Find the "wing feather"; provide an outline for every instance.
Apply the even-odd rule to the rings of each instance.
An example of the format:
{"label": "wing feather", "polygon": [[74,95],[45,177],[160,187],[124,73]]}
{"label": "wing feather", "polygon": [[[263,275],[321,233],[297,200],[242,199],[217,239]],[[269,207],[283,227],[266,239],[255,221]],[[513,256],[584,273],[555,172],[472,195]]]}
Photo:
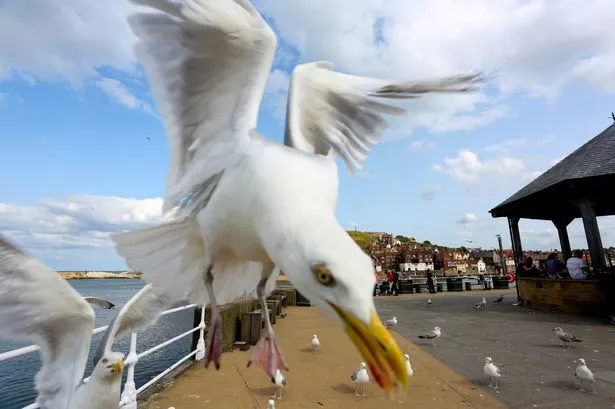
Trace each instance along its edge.
{"label": "wing feather", "polygon": [[93,310],[83,297],[55,272],[0,236],[0,337],[33,342],[40,347],[42,366],[36,376],[35,385],[38,395],[37,402],[42,409],[66,409],[72,395],[81,381],[86,366],[94,322]]}
{"label": "wing feather", "polygon": [[195,191],[210,192],[225,168],[231,165],[250,141],[250,131],[256,127],[258,111],[276,48],[276,35],[248,0],[184,0],[178,5],[169,0],[132,0],[137,4],[149,6],[158,13],[137,13],[129,17],[129,24],[139,40],[136,46],[136,53],[146,69],[151,90],[164,121],[172,150],[163,210],[168,211],[177,205],[192,209],[204,206],[211,194],[203,194],[194,199]]}
{"label": "wing feather", "polygon": [[111,302],[101,298],[92,296],[85,296],[84,299],[86,301],[92,305],[95,305],[101,308],[106,309],[113,309],[116,305],[112,303]]}
{"label": "wing feather", "polygon": [[285,136],[285,145],[311,153],[326,155],[334,152],[344,160],[349,170],[360,169],[373,146],[378,142],[388,124],[382,114],[397,115],[404,115],[407,110],[382,102],[377,99],[406,99],[417,98],[429,92],[469,92],[475,90],[476,85],[483,80],[480,74],[457,76],[429,81],[405,82],[394,82],[333,72],[333,63],[322,61],[297,66],[292,74],[287,109]]}

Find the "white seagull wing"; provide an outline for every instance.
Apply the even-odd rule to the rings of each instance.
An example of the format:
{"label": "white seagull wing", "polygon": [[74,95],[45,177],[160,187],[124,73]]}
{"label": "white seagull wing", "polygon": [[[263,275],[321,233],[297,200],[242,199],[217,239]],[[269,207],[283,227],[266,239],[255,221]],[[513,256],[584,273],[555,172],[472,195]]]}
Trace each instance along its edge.
{"label": "white seagull wing", "polygon": [[94,366],[102,358],[105,353],[112,351],[112,346],[116,339],[131,332],[144,328],[154,323],[160,315],[174,300],[167,295],[161,288],[148,284],[143,288],[124,305],[116,316],[113,318],[101,340],[93,359]]}
{"label": "white seagull wing", "polygon": [[33,342],[39,346],[42,364],[35,380],[35,385],[38,395],[37,402],[40,407],[47,409],[66,409],[72,395],[81,381],[86,367],[94,323],[94,312],[86,300],[54,271],[38,261],[0,236],[0,337]]}
{"label": "white seagull wing", "polygon": [[310,153],[329,155],[332,151],[341,156],[350,170],[361,169],[368,152],[379,141],[384,130],[388,126],[382,114],[404,115],[407,110],[383,103],[381,98],[396,99],[416,98],[426,93],[433,92],[464,92],[473,91],[482,78],[480,74],[450,77],[431,81],[399,82],[348,75],[333,71],[333,63],[322,61],[299,65],[294,69],[290,84],[284,144]]}
{"label": "white seagull wing", "polygon": [[258,111],[275,52],[277,42],[274,32],[248,0],[183,0],[180,5],[170,0],[132,0],[136,4],[147,5],[156,9],[157,13],[136,13],[129,17],[130,26],[138,38],[136,53],[146,70],[150,86],[165,124],[172,151],[164,205],[165,212],[178,205],[192,215],[206,204],[225,168],[231,165],[249,143],[251,131],[256,128]]}

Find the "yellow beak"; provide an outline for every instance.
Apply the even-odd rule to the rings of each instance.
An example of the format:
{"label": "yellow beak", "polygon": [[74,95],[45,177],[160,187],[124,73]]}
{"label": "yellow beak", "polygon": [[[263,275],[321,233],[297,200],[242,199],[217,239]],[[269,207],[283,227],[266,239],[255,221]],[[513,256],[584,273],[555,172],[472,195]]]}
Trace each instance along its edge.
{"label": "yellow beak", "polygon": [[124,364],[123,360],[119,360],[108,366],[106,367],[111,368],[113,373],[121,374],[123,370],[124,366]]}
{"label": "yellow beak", "polygon": [[366,325],[352,314],[345,311],[335,304],[329,303],[343,321],[347,333],[363,357],[378,385],[391,396],[396,385],[407,387],[410,378],[406,369],[403,355],[391,334],[383,325],[376,312],[371,312],[369,325]]}

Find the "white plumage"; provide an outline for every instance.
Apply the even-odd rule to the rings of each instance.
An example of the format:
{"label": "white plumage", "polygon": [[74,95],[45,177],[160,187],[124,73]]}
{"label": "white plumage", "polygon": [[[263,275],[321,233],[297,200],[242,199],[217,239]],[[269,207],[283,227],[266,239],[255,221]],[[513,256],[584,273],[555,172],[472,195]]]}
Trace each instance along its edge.
{"label": "white plumage", "polygon": [[369,382],[370,378],[365,363],[361,362],[359,369],[352,374],[351,377],[352,382],[356,384],[355,393],[356,396],[367,396],[367,386]]}
{"label": "white plumage", "polygon": [[501,376],[501,372],[499,368],[494,364],[491,357],[486,357],[485,359],[484,372],[485,376],[489,379],[489,387],[498,390],[498,380]]}
{"label": "white plumage", "polygon": [[386,321],[384,323],[385,328],[390,329],[396,326],[397,322],[397,318],[395,317],[394,317],[393,318]]}
{"label": "white plumage", "polygon": [[475,304],[475,308],[479,309],[482,308],[486,308],[487,302],[485,297],[482,297],[482,299],[479,303]]}
{"label": "white plumage", "polygon": [[311,341],[311,348],[313,352],[316,352],[320,345],[320,343],[319,339],[316,334],[314,334]]}
{"label": "white plumage", "polygon": [[[404,114],[405,110],[379,102],[377,98],[415,98],[427,92],[464,92],[472,90],[480,76],[469,75],[415,83],[378,80],[333,72],[329,61],[297,65],[291,78],[284,146],[263,139],[256,130],[259,107],[276,48],[276,35],[248,0],[186,0],[182,2],[134,0],[138,4],[149,4],[155,13],[140,13],[130,17],[130,24],[139,39],[136,51],[148,74],[151,89],[164,120],[172,151],[164,201],[164,211],[175,209],[170,221],[158,227],[112,236],[118,251],[132,269],[142,271],[145,281],[167,289],[171,296],[199,303],[211,303],[213,313],[210,325],[206,366],[212,359],[219,365],[221,339],[219,305],[255,291],[261,301],[265,322],[265,332],[249,362],[258,362],[271,377],[277,369],[288,369],[277,347],[267,312],[265,297],[274,287],[279,268],[283,270],[302,293],[341,321],[356,318],[368,325],[375,310],[372,298],[374,268],[370,258],[352,240],[335,218],[338,189],[337,169],[333,153],[339,155],[351,169],[361,166],[369,150],[379,139],[387,123],[381,114]],[[398,373],[403,368],[401,353],[390,337],[373,330],[393,349],[385,351]],[[390,388],[393,384],[389,375],[379,378]],[[390,368],[374,368],[386,375]]]}
{"label": "white plumage", "polygon": [[410,356],[408,354],[404,354],[404,356],[406,368],[407,371],[409,376],[413,376],[414,371],[413,370],[410,360]]}
{"label": "white plumage", "polygon": [[273,398],[282,399],[282,390],[286,384],[287,381],[285,376],[283,375],[279,369],[277,369],[274,378],[272,378],[272,382],[276,387],[276,391]]}
{"label": "white plumage", "polygon": [[269,400],[268,401],[267,409],[275,409],[275,401],[271,399]]}
{"label": "white plumage", "polygon": [[90,380],[86,385],[82,383],[87,362],[94,323],[94,313],[88,301],[109,308],[110,302],[94,297],[84,298],[54,271],[36,260],[0,236],[0,337],[33,342],[40,347],[42,365],[36,377],[37,404],[43,409],[74,409],[86,407],[94,409],[116,409],[119,403],[121,374],[123,367],[123,355],[109,350],[96,361]]}
{"label": "white plumage", "polygon": [[[584,386],[586,383],[591,384],[595,383],[595,379],[592,371],[587,367],[586,362],[582,357],[577,360],[578,363],[575,370],[575,378],[579,381],[581,390],[584,390]],[[592,390],[593,392],[593,385]]]}

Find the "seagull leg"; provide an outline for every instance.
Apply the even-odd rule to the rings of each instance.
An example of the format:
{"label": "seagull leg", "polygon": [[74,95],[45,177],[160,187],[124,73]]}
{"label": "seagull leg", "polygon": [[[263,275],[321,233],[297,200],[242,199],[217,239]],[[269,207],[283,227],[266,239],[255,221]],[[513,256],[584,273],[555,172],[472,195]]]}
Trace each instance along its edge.
{"label": "seagull leg", "polygon": [[220,365],[222,338],[222,318],[218,309],[213,288],[213,276],[211,272],[212,268],[210,265],[205,275],[205,286],[209,296],[211,311],[211,320],[207,334],[207,344],[205,362],[205,367],[207,368],[210,362],[213,361],[218,371],[220,367]]}
{"label": "seagull leg", "polygon": [[264,320],[264,332],[255,347],[255,350],[249,359],[247,366],[250,367],[254,362],[262,367],[270,378],[274,378],[277,369],[288,371],[288,366],[284,358],[277,345],[271,323],[269,317],[269,313],[266,300],[265,289],[267,280],[270,276],[266,274],[260,281],[257,287],[257,294],[260,301]]}
{"label": "seagull leg", "polygon": [[365,397],[369,396],[368,395],[367,392],[368,384],[366,383],[364,384],[363,385],[363,392],[362,396]]}

